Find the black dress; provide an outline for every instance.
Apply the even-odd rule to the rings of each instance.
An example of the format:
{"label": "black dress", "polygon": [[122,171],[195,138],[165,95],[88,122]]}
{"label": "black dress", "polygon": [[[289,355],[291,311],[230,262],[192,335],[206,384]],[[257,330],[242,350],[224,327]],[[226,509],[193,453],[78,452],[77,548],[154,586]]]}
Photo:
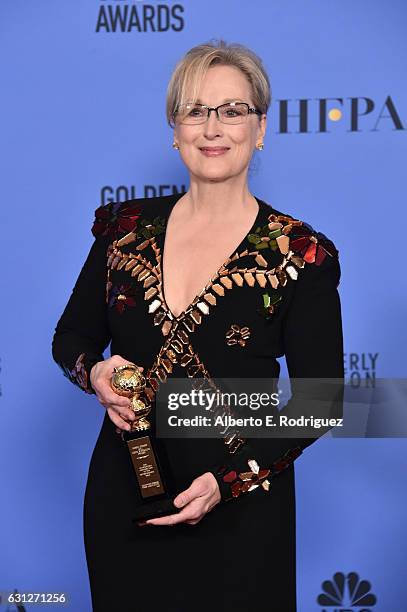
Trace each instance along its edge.
{"label": "black dress", "polygon": [[[97,209],[92,232],[96,236],[68,303],[56,327],[53,343],[53,356],[70,380],[87,393],[93,393],[88,374],[111,341],[111,352],[144,367],[147,378],[146,397],[154,403],[154,391],[170,377],[278,378],[280,367],[276,358],[285,355],[290,377],[343,378],[343,345],[340,301],[337,289],[341,273],[335,244],[311,226],[277,210],[256,197],[260,209],[252,229],[191,305],[177,317],[173,317],[163,297],[161,260],[168,217],[181,194],[176,195],[108,204]],[[169,439],[165,441],[178,491],[186,489],[195,477],[209,471],[216,475],[223,500],[195,526],[180,524],[173,527],[137,527],[132,522],[132,512],[140,503],[128,450],[106,413],[90,464],[84,503],[84,537],[94,612],[141,612],[147,609],[165,612],[296,612],[296,562],[294,460],[316,438],[234,439],[228,447],[222,439]],[[261,469],[271,469],[268,492],[257,474],[258,486],[247,492],[239,475],[250,470],[248,460],[254,458]]]}

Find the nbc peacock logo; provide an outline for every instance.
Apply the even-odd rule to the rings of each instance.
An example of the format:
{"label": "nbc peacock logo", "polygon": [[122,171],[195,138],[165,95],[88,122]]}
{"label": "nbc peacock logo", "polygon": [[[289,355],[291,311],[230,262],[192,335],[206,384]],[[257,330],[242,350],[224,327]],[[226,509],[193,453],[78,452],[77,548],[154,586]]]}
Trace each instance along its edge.
{"label": "nbc peacock logo", "polygon": [[371,583],[366,580],[360,580],[359,576],[356,572],[352,572],[345,574],[341,572],[336,572],[331,580],[327,580],[322,583],[322,592],[317,598],[317,603],[323,607],[321,612],[373,612],[370,607],[375,605],[377,601],[376,597],[371,591]]}

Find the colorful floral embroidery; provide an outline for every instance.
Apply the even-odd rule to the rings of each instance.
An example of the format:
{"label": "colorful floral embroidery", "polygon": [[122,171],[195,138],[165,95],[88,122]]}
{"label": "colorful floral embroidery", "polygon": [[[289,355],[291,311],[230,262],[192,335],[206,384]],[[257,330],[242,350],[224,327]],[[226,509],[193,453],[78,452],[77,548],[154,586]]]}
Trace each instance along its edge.
{"label": "colorful floral embroidery", "polygon": [[137,291],[135,286],[131,284],[123,284],[125,285],[114,286],[110,289],[109,296],[108,307],[115,307],[116,311],[121,314],[125,311],[127,307],[132,307],[136,306],[136,301],[135,297]]}
{"label": "colorful floral embroidery", "polygon": [[92,232],[95,237],[100,236],[106,236],[114,240],[119,234],[132,232],[136,229],[138,220],[142,209],[140,205],[130,201],[124,203],[116,202],[100,206],[95,212],[95,220],[92,228]]}
{"label": "colorful floral embroidery", "polygon": [[[284,235],[290,235],[288,245],[293,252],[301,254],[303,260],[307,263],[314,263],[320,266],[328,253],[331,256],[338,256],[338,251],[333,242],[326,237],[322,232],[317,232],[306,222],[296,220],[288,216],[271,214],[268,218],[271,223],[277,225],[282,221],[287,223],[281,230]],[[277,241],[282,239],[277,237]]]}
{"label": "colorful floral embroidery", "polygon": [[286,254],[291,250],[296,253],[300,253],[305,262],[320,265],[324,260],[327,254],[334,256],[338,254],[336,247],[323,233],[317,232],[307,223],[285,215],[280,215],[270,214],[268,217],[269,223],[261,227],[257,227],[255,231],[247,236],[247,240],[259,250],[269,248],[274,251],[279,250],[282,254]]}
{"label": "colorful floral embroidery", "polygon": [[84,360],[86,356],[85,353],[81,353],[77,359],[74,366],[72,370],[63,364],[60,364],[65,376],[72,382],[82,388],[87,393],[91,394],[92,392],[88,387],[88,376],[87,371],[84,364]]}
{"label": "colorful floral embroidery", "polygon": [[246,346],[246,342],[250,337],[251,333],[249,327],[245,326],[246,327],[241,327],[236,324],[232,324],[230,328],[226,333],[227,345],[231,346],[237,344],[242,347]]}

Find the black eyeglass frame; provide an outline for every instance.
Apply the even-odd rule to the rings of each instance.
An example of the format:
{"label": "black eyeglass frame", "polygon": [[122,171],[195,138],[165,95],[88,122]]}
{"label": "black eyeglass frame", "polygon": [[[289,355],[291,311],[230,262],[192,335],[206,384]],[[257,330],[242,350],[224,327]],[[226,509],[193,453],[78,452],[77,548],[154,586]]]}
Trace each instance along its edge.
{"label": "black eyeglass frame", "polygon": [[[237,104],[246,106],[248,110],[248,114],[256,114],[261,116],[263,113],[254,107],[252,107],[246,102],[237,101],[235,102],[230,102],[224,103],[215,107],[210,107],[206,105],[198,103],[194,104],[194,106],[199,106],[199,107],[207,109],[207,116],[205,120],[201,122],[196,123],[197,125],[205,123],[209,119],[211,111],[216,111],[217,119],[223,123],[219,116],[219,109],[223,107],[237,105]],[[176,108],[172,116],[172,121],[175,127],[175,118],[179,107]],[[187,125],[193,125],[192,123]]]}

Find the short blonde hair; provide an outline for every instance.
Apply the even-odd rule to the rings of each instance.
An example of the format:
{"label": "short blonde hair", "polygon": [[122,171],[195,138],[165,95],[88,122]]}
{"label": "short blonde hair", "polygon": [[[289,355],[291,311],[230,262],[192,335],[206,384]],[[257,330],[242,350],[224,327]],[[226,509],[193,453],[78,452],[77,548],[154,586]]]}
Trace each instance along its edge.
{"label": "short blonde hair", "polygon": [[258,55],[244,45],[236,43],[226,43],[223,39],[198,45],[190,49],[177,64],[172,75],[167,89],[166,112],[168,123],[173,126],[174,115],[178,105],[187,101],[192,103],[196,101],[201,83],[207,71],[211,66],[218,65],[232,66],[240,70],[246,77],[251,87],[253,103],[260,112],[266,114],[271,102],[271,90],[269,78],[262,61]]}

